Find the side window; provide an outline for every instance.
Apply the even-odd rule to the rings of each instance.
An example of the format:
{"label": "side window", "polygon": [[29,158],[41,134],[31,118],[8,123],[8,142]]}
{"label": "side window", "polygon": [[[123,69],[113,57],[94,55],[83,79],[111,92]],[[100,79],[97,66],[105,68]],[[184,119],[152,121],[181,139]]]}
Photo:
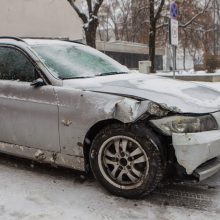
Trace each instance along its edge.
{"label": "side window", "polygon": [[26,82],[31,82],[35,80],[36,79],[35,72],[36,74],[35,69],[33,65],[27,57],[19,51],[13,48],[5,47],[0,47],[0,80],[14,80]]}

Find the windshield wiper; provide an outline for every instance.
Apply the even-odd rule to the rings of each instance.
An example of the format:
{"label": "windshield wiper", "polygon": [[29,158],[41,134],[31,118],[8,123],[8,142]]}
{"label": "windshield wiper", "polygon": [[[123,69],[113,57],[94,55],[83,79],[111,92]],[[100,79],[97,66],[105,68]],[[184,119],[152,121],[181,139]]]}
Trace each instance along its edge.
{"label": "windshield wiper", "polygon": [[96,76],[104,76],[115,75],[124,74],[128,74],[128,72],[118,72],[114,71],[116,72],[108,72],[95,75]]}
{"label": "windshield wiper", "polygon": [[81,79],[90,78],[94,78],[91,76],[87,76],[83,77],[58,77],[62,80],[75,79]]}
{"label": "windshield wiper", "polygon": [[58,77],[62,80],[75,79],[80,79],[91,78],[99,76],[106,76],[115,75],[124,74],[128,74],[128,72],[118,72],[114,71],[116,72],[108,72],[99,74],[92,76],[88,76],[76,77],[72,76],[74,77]]}

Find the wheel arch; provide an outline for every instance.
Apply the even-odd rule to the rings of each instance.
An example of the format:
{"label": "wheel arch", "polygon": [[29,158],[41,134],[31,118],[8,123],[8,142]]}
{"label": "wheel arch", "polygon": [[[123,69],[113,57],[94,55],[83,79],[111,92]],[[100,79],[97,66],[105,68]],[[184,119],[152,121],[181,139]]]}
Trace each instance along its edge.
{"label": "wheel arch", "polygon": [[[99,121],[96,123],[88,130],[84,139],[83,145],[83,149],[85,161],[85,168],[86,172],[90,173],[90,167],[89,154],[92,143],[97,134],[104,128],[109,125],[117,124],[121,124],[128,125],[130,124],[126,124],[116,119],[107,119],[105,120]],[[141,132],[143,136],[145,133],[147,128],[151,130],[152,133],[156,136],[157,142],[158,143],[156,143],[161,153],[162,162],[166,164],[169,156],[168,155],[168,140],[162,135],[153,128],[154,127],[149,126],[149,124],[144,125],[146,126],[145,129],[139,130],[140,134]],[[133,127],[139,127],[138,122],[137,122],[136,126]]]}
{"label": "wheel arch", "polygon": [[90,167],[89,158],[89,154],[92,143],[93,140],[96,136],[102,129],[108,125],[117,124],[123,124],[122,122],[116,119],[105,119],[107,120],[103,120],[96,123],[88,130],[84,139],[83,145],[83,149],[85,161],[85,169],[87,173],[90,173]]}

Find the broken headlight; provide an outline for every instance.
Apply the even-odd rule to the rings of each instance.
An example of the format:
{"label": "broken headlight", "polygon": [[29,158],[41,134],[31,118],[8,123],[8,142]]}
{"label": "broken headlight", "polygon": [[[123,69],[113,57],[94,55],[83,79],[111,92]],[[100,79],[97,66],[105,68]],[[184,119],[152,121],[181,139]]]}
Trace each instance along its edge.
{"label": "broken headlight", "polygon": [[167,135],[172,135],[172,133],[193,133],[207,131],[216,130],[218,129],[218,125],[215,119],[210,115],[207,115],[203,116],[196,117],[184,116],[177,116],[167,117],[162,119],[156,120],[152,120],[151,122],[164,133]]}

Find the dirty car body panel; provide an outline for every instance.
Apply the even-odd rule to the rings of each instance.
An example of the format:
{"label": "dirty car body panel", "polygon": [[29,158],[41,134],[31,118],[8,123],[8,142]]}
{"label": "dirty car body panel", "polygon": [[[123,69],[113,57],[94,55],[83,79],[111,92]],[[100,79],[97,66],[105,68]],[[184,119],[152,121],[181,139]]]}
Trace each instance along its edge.
{"label": "dirty car body panel", "polygon": [[[131,99],[107,94],[97,93],[75,89],[56,87],[55,89],[59,102],[58,104],[59,108],[59,115],[60,119],[59,123],[60,131],[60,141],[62,152],[66,154],[72,155],[79,156],[83,157],[83,146],[85,139],[86,134],[89,132],[89,129],[99,122],[107,120],[114,119],[120,121],[124,123],[129,123],[132,121],[134,121],[143,114],[143,110],[139,109],[141,105],[141,102]],[[123,107],[119,108],[121,103],[123,103]]]}
{"label": "dirty car body panel", "polygon": [[[13,82],[8,81],[0,82],[0,101],[1,105],[0,112],[0,129],[1,131],[0,136],[0,140],[3,142],[32,147],[38,149],[47,150],[60,152],[59,140],[58,123],[58,112],[57,101],[54,90],[53,86],[47,86],[37,89],[30,86],[30,83],[13,81]],[[47,131],[47,135],[45,135],[45,131]]]}
{"label": "dirty car body panel", "polygon": [[[218,162],[211,167],[204,168],[199,173],[200,166],[212,159],[220,156],[220,93],[213,89],[193,83],[176,81],[155,76],[148,76],[137,73],[93,76],[70,79],[59,78],[47,64],[45,60],[35,50],[35,46],[63,46],[74,45],[78,49],[87,50],[87,46],[67,42],[48,40],[27,40],[23,42],[5,39],[0,41],[0,47],[7,45],[15,46],[27,54],[34,64],[40,76],[45,82],[44,86],[37,88],[31,87],[30,83],[24,82],[0,80],[0,151],[37,160],[42,162],[60,165],[81,170],[86,170],[85,145],[91,144],[92,140],[87,140],[87,135],[94,126],[105,121],[114,120],[124,124],[134,124],[141,121],[157,131],[162,136],[171,138],[171,144],[174,150],[177,163],[184,168],[187,175],[203,175],[198,178],[203,179],[218,171],[220,167]],[[164,121],[168,116],[187,117],[197,118],[203,115],[209,123],[210,131],[203,127],[201,131],[177,133],[171,129],[168,134],[162,129]],[[203,119],[196,119],[195,127],[203,123]],[[181,126],[186,125],[183,117]]]}

